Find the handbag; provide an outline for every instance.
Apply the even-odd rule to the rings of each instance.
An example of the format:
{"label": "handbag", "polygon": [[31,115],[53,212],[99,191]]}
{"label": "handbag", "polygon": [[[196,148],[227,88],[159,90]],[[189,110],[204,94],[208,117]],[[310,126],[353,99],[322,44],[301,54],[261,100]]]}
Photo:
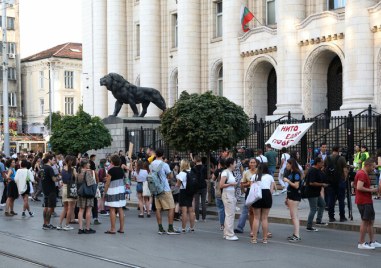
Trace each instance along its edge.
{"label": "handbag", "polygon": [[86,173],[85,171],[84,179],[83,183],[79,186],[78,191],[78,196],[85,198],[95,198],[97,189],[97,184],[95,183],[91,185],[87,185],[86,178]]}
{"label": "handbag", "polygon": [[[75,180],[71,179],[69,183],[68,182],[66,186],[67,188],[67,198],[76,199],[78,197],[77,188],[77,183],[76,185]],[[73,179],[73,176],[72,177]]]}
{"label": "handbag", "polygon": [[148,186],[148,181],[144,181],[143,184],[143,195],[144,197],[148,197],[151,196],[151,193]]}
{"label": "handbag", "polygon": [[261,199],[262,199],[262,188],[259,182],[260,181],[254,181],[252,185],[250,186],[250,190],[246,200],[245,202],[246,206],[250,206],[254,203]]}

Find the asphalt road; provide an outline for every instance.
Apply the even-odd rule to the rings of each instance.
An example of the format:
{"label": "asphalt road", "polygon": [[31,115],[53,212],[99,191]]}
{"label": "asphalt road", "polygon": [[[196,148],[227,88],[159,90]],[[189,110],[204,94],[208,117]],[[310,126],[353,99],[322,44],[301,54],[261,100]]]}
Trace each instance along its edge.
{"label": "asphalt road", "polygon": [[[217,218],[209,217],[206,222],[198,223],[196,227],[196,232],[178,235],[158,235],[155,217],[140,219],[135,207],[126,212],[126,233],[113,235],[103,234],[109,227],[108,217],[101,218],[102,224],[97,226],[91,226],[98,231],[93,235],[78,235],[77,230],[69,231],[45,231],[41,229],[42,221],[42,208],[33,202],[35,217],[22,219],[20,214],[11,218],[5,218],[1,212],[0,221],[0,267],[148,267],[251,267],[255,266],[283,268],[292,267],[379,267],[381,260],[381,249],[371,251],[357,250],[358,233],[326,229],[322,229],[315,233],[306,232],[302,226],[301,232],[302,242],[295,244],[290,244],[285,238],[292,233],[292,225],[269,224],[273,237],[267,245],[260,243],[252,245],[247,232],[239,235],[239,241],[227,241],[222,238],[222,233],[219,229]],[[16,211],[20,212],[21,201],[17,200]],[[58,218],[54,218],[52,222],[56,225]],[[174,226],[181,226],[177,221]],[[58,207],[57,212],[62,210]]]}

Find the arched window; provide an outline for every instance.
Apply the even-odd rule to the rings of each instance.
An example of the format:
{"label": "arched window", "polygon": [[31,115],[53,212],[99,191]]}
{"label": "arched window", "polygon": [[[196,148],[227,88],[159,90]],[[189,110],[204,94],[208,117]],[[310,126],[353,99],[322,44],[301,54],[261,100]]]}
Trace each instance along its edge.
{"label": "arched window", "polygon": [[218,71],[217,86],[217,95],[222,96],[223,96],[223,67],[222,64]]}

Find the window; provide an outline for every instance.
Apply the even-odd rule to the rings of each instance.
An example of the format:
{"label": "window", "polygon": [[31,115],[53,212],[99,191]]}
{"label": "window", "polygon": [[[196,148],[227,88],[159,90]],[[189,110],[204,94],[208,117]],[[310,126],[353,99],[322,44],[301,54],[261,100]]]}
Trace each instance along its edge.
{"label": "window", "polygon": [[219,1],[215,3],[216,15],[216,30],[215,37],[222,37],[223,26],[223,22],[222,18],[223,14],[223,10],[222,1]]}
{"label": "window", "polygon": [[65,80],[65,88],[72,89],[73,89],[73,71],[66,71],[64,72]]}
{"label": "window", "polygon": [[139,57],[140,55],[140,24],[136,24],[136,56]]}
{"label": "window", "polygon": [[276,5],[275,0],[267,0],[266,5],[266,21],[267,25],[275,25],[277,23],[276,18]]}
{"label": "window", "polygon": [[9,67],[8,70],[8,79],[11,80],[16,80],[16,68],[12,67]]}
{"label": "window", "polygon": [[8,105],[12,107],[16,107],[17,106],[16,99],[16,93],[14,92],[10,92],[8,95]]}
{"label": "window", "polygon": [[172,17],[172,48],[177,48],[178,46],[178,16],[177,14],[173,14]]}
{"label": "window", "polygon": [[8,48],[8,53],[15,54],[16,54],[16,43],[12,42],[8,42],[7,45],[8,43],[8,47],[7,50]]}
{"label": "window", "polygon": [[39,74],[39,87],[40,89],[44,89],[44,71],[40,71]]}
{"label": "window", "polygon": [[65,114],[68,115],[73,115],[74,113],[74,98],[72,97],[65,97]]}
{"label": "window", "polygon": [[45,108],[44,105],[44,99],[40,99],[40,115],[44,115]]}
{"label": "window", "polygon": [[7,17],[7,30],[14,30],[15,28],[14,26],[15,22],[15,18],[11,17]]}
{"label": "window", "polygon": [[221,66],[218,72],[217,89],[217,95],[222,96],[223,96],[223,66]]}
{"label": "window", "polygon": [[335,9],[344,8],[346,4],[346,0],[327,0],[328,9],[331,10]]}

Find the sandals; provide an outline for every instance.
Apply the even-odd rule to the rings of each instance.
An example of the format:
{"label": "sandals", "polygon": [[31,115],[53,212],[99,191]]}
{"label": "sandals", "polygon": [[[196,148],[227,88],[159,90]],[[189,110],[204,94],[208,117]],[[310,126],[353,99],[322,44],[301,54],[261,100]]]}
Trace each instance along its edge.
{"label": "sandals", "polygon": [[257,239],[252,238],[251,241],[252,244],[257,244]]}
{"label": "sandals", "polygon": [[[116,232],[112,232],[108,230],[109,231],[103,232],[106,234],[116,234]],[[118,232],[119,232],[119,231],[118,230]]]}
{"label": "sandals", "polygon": [[267,238],[272,238],[272,233],[270,232],[267,233]]}
{"label": "sandals", "polygon": [[262,243],[265,244],[269,243],[268,242],[268,240],[267,239],[263,239]]}

